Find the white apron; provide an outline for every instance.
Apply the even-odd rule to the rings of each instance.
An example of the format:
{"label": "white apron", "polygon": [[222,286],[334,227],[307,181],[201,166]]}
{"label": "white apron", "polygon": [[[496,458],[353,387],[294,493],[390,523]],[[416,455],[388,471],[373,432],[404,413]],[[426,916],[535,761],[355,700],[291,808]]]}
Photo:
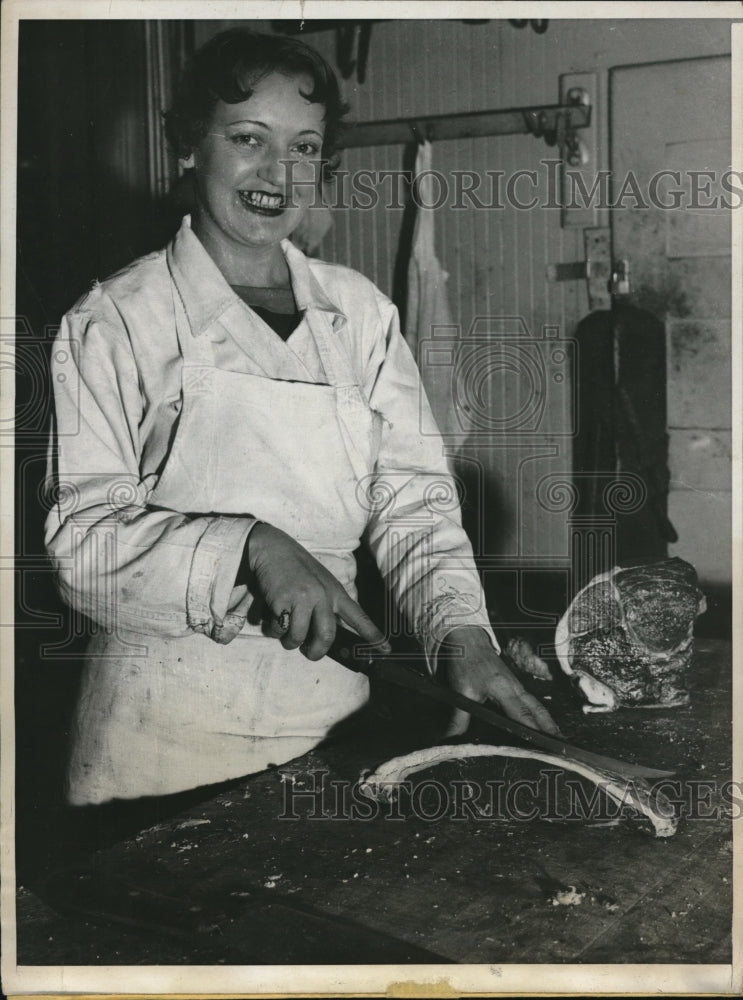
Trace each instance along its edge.
{"label": "white apron", "polygon": [[[327,659],[314,663],[261,634],[260,627],[247,625],[232,642],[224,646],[199,633],[177,639],[129,633],[95,635],[90,643],[75,722],[68,778],[68,799],[73,804],[167,794],[252,773],[303,754],[321,741],[335,724],[362,706],[368,697],[368,680]],[[208,329],[193,337],[174,283],[176,326],[182,358],[182,411],[167,460],[149,504],[189,514],[253,515],[283,529],[315,555],[355,597],[353,554],[366,523],[366,513],[356,498],[357,481],[374,469],[382,419],[369,408],[351,372],[328,312],[310,309],[292,336],[312,334],[329,384],[274,379],[216,368]],[[237,300],[218,321],[225,326],[251,318],[257,337],[267,336],[262,321]]]}

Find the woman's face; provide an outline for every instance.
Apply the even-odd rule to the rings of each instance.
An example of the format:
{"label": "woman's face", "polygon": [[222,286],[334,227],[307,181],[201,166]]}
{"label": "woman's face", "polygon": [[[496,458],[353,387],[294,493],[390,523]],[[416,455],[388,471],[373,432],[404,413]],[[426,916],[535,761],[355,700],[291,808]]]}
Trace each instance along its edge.
{"label": "woman's face", "polygon": [[238,256],[249,248],[266,248],[276,244],[294,231],[315,199],[320,175],[320,162],[325,126],[323,104],[309,102],[300,91],[311,92],[313,83],[308,76],[292,77],[274,73],[257,82],[250,98],[238,104],[217,103],[208,132],[186,164],[194,167],[198,202],[195,223],[196,232],[221,255]]}

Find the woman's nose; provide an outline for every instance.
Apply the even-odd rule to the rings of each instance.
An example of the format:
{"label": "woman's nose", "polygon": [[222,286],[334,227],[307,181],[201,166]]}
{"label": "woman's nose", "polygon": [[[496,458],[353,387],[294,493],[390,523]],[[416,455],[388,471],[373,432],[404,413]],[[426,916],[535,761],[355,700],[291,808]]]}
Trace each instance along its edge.
{"label": "woman's nose", "polygon": [[267,149],[258,167],[257,172],[258,176],[263,180],[277,187],[283,187],[286,175],[286,166],[283,160],[284,154],[278,151]]}

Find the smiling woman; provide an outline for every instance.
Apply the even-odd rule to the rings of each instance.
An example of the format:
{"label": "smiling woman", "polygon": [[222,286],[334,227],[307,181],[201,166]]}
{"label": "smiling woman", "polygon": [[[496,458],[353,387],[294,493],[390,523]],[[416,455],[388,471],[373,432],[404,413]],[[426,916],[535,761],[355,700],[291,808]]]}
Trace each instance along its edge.
{"label": "smiling woman", "polygon": [[310,205],[317,201],[320,160],[324,131],[324,107],[302,96],[311,88],[310,78],[293,78],[274,72],[255,83],[250,97],[236,105],[217,102],[209,132],[184,163],[195,170],[197,203],[192,222],[193,231],[229,280],[236,283],[250,266],[261,285],[284,284],[289,276],[279,243],[298,227]]}
{"label": "smiling woman", "polygon": [[[196,206],[166,249],[144,257],[95,287],[64,317],[54,356],[59,367],[54,381],[57,435],[50,475],[55,491],[45,535],[64,599],[95,622],[74,725],[68,796],[75,805],[170,793],[245,775],[305,753],[366,702],[369,682],[326,657],[339,621],[388,650],[384,634],[356,602],[354,550],[364,538],[400,611],[418,636],[433,671],[438,666],[457,690],[481,701],[491,698],[521,723],[554,732],[554,722],[501,662],[458,508],[436,506],[436,496],[457,496],[414,361],[401,335],[395,307],[369,280],[347,268],[307,259],[290,241],[331,169],[345,109],[332,71],[312,49],[294,40],[236,30],[216,37],[194,56],[167,122],[168,134],[185,167],[193,171]],[[460,712],[449,731],[463,732],[468,720]]]}
{"label": "smiling woman", "polygon": [[[197,197],[192,228],[222,271],[238,284],[245,267],[247,247],[266,248],[261,256],[251,255],[251,266],[264,272],[255,275],[261,285],[285,284],[288,275],[278,243],[297,229],[309,206],[317,203],[321,182],[332,174],[336,146],[347,107],[341,98],[336,79],[325,62],[311,48],[277,36],[263,36],[233,30],[217,36],[202,48],[187,73],[165,122],[168,136],[186,168],[194,169]],[[204,103],[205,91],[211,102]]]}

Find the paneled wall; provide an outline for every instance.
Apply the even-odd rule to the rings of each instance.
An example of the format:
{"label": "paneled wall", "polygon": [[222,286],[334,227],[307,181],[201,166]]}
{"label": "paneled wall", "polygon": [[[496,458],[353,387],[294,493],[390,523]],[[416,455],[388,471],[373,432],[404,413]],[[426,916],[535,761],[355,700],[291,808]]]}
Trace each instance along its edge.
{"label": "paneled wall", "polygon": [[[386,21],[373,26],[366,82],[346,81],[345,90],[357,121],[557,103],[561,73],[596,72],[599,92],[593,114],[601,167],[609,167],[608,74],[611,67],[730,52],[730,22],[715,20],[589,20],[551,21],[544,35],[527,28],[517,30],[504,20],[470,25],[459,20]],[[583,259],[583,229],[562,227],[558,209],[474,208],[455,210],[446,205],[436,212],[436,250],[449,275],[449,299],[456,324],[466,332],[476,317],[508,317],[512,326],[520,317],[532,338],[540,338],[544,325],[568,338],[588,310],[586,288],[581,281],[551,283],[545,276],[549,264]],[[482,493],[482,522],[477,533],[488,561],[559,566],[570,560],[566,514],[546,512],[536,497],[537,485],[545,476],[570,470],[570,383],[558,386],[548,379],[545,415],[535,434],[479,440],[468,449]],[[333,229],[322,246],[321,255],[359,269],[391,295],[398,290],[394,279],[404,211],[385,206],[385,198],[373,209],[350,208],[336,211]],[[527,135],[435,142],[432,165],[449,178],[454,170],[489,171],[546,170],[539,162],[556,155],[543,141]],[[346,151],[343,169],[397,170],[410,165],[410,150],[390,146]],[[525,380],[504,375],[487,386],[489,408],[506,419],[524,407]],[[335,64],[335,40],[333,32],[308,33],[306,40]],[[237,22],[197,23],[197,39],[203,41],[214,32]],[[601,225],[610,224],[605,212],[595,220]],[[527,184],[520,189],[527,198],[531,193]]]}

